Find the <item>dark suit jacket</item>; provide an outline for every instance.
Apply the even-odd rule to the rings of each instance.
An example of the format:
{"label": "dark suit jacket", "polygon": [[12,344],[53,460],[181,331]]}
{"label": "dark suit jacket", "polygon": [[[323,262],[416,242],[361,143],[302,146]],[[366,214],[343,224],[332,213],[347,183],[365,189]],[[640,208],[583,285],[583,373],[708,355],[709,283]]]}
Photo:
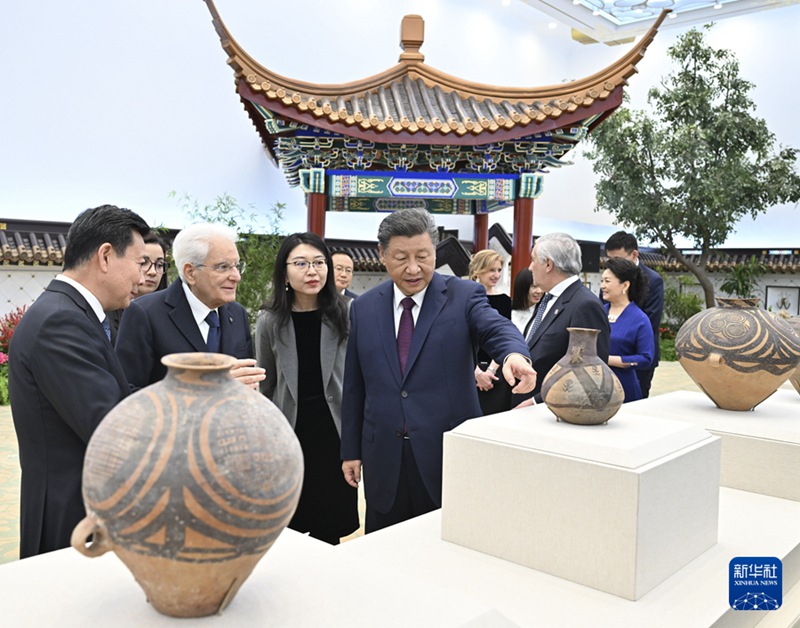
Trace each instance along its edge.
{"label": "dark suit jacket", "polygon": [[[610,329],[607,315],[599,299],[578,280],[567,288],[555,302],[528,343],[533,366],[537,373],[537,384],[532,394],[536,403],[541,403],[540,388],[547,374],[552,368],[567,352],[569,337],[568,327],[588,328],[601,330],[597,340],[597,355],[606,362],[608,362]],[[532,397],[530,393],[519,399]]]}
{"label": "dark suit jacket", "polygon": [[351,304],[351,322],[345,365],[342,417],[342,459],[363,461],[367,504],[379,512],[387,512],[394,502],[400,470],[402,437],[398,434],[406,424],[417,465],[430,497],[439,506],[441,501],[443,433],[481,414],[474,378],[474,353],[476,345],[482,346],[501,363],[512,352],[528,355],[524,340],[515,326],[490,307],[482,287],[478,283],[434,274],[426,293],[415,327],[404,376],[400,372],[393,308],[393,283],[389,280],[360,296]]}
{"label": "dark suit jacket", "polygon": [[357,298],[359,296],[357,293],[353,292],[348,288],[347,287],[344,291],[344,296],[353,299]]}
{"label": "dark suit jacket", "polygon": [[[294,324],[291,319],[281,324],[278,317],[272,310],[259,313],[255,331],[258,365],[265,369],[266,377],[260,384],[260,391],[277,406],[286,417],[294,430],[296,426],[299,401],[299,383],[305,374],[299,372],[299,362]],[[320,335],[320,364],[325,395],[337,432],[341,435],[341,415],[342,387],[346,345],[330,322],[324,317]]]}
{"label": "dark suit jacket", "polygon": [[[183,352],[205,352],[207,348],[183,290],[181,280],[177,279],[167,289],[146,295],[134,300],[122,319],[115,346],[116,351],[128,379],[134,386],[143,387],[161,380],[166,375],[167,369],[161,362],[162,356]],[[219,307],[221,335],[220,352],[237,358],[253,358],[253,350],[250,328],[245,308],[234,301]]]}
{"label": "dark suit jacket", "polygon": [[659,329],[663,313],[664,301],[664,286],[662,277],[655,271],[646,266],[641,261],[639,265],[647,277],[648,281],[648,288],[647,297],[644,304],[641,308],[647,316],[650,321],[653,331],[655,355],[652,364],[645,369],[636,369],[639,370],[649,370],[653,369],[658,365],[660,358],[660,347],[659,342],[660,334]]}
{"label": "dark suit jacket", "polygon": [[106,414],[129,393],[129,387],[122,369],[101,325],[90,306],[77,290],[65,282],[54,280],[24,315],[13,335],[11,344],[9,381],[13,418],[18,438],[22,481],[21,485],[20,554],[22,558],[70,546],[71,531],[85,515],[81,491],[81,476],[86,446],[94,430]]}

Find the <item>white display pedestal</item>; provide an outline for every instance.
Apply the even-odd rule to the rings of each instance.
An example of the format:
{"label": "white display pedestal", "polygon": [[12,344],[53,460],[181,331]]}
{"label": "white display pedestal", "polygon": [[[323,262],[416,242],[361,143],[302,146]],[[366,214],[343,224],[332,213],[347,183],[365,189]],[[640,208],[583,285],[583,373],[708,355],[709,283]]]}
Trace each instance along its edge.
{"label": "white display pedestal", "polygon": [[371,574],[332,546],[287,529],[281,535],[221,615],[192,619],[178,619],[160,614],[146,600],[146,596],[122,562],[112,552],[98,558],[89,559],[70,548],[0,566],[0,624],[9,628],[91,628],[182,628],[190,626],[209,628],[288,627],[293,628],[339,626],[351,628],[425,626],[514,626],[487,603],[477,598],[471,599],[433,583],[419,584],[414,578],[399,581],[394,570],[386,568]]}
{"label": "white display pedestal", "polygon": [[648,420],[652,417],[670,418],[694,424],[720,437],[722,441],[722,449],[720,483],[724,486],[792,500],[800,501],[800,395],[791,387],[782,388],[751,411],[739,412],[719,409],[704,393],[679,391],[624,405],[620,413],[626,415],[639,414],[642,420]]}
{"label": "white display pedestal", "polygon": [[[753,627],[790,628],[800,615],[800,503],[724,488],[720,492],[719,540],[717,544],[640,599],[634,602],[438,539],[441,517],[438,511],[344,544],[336,551],[347,556],[365,577],[391,570],[400,581],[413,580],[416,584],[445,585],[461,595],[486,602],[519,626],[542,628],[566,628],[590,626],[596,628],[739,628]],[[776,556],[784,562],[784,607],[776,611],[734,611],[728,604],[728,563],[736,556]]]}
{"label": "white display pedestal", "polygon": [[719,439],[698,427],[683,422],[616,415],[607,425],[581,426],[559,422],[544,405],[470,420],[444,436],[442,539],[632,600],[638,599],[717,542],[720,449]]}
{"label": "white display pedestal", "polygon": [[[124,565],[112,554],[89,560],[71,548],[0,566],[1,625],[16,628],[111,626],[115,628],[197,626],[204,628],[267,626],[298,628],[328,626],[354,628],[510,628],[516,626],[543,628],[589,626],[596,628],[687,628],[732,627],[788,628],[800,615],[800,503],[724,488],[720,490],[719,543],[635,603],[442,540],[440,510],[333,548],[288,530],[283,533],[222,615],[194,620],[169,618],[154,611]],[[776,611],[733,611],[728,604],[728,562],[736,556],[775,556],[783,560],[784,606]]]}

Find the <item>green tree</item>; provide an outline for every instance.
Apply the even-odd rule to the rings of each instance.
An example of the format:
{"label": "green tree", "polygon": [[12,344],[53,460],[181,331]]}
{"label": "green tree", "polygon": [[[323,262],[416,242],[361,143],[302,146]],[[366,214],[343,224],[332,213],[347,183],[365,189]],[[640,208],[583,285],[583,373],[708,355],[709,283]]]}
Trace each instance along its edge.
{"label": "green tree", "polygon": [[720,285],[720,289],[726,294],[743,298],[747,298],[754,297],[759,278],[766,273],[767,267],[756,259],[754,254],[749,261],[731,266],[725,267],[724,271],[729,275],[724,282]]}
{"label": "green tree", "polygon": [[[285,207],[284,203],[275,203],[268,211],[265,217],[260,215],[250,206],[246,209],[240,206],[236,199],[226,193],[217,197],[213,203],[202,205],[194,198],[185,194],[178,199],[179,204],[191,222],[202,222],[221,223],[236,230],[239,235],[238,247],[241,259],[246,263],[246,270],[237,289],[237,301],[245,307],[253,325],[260,307],[269,296],[276,256],[284,237],[279,233]],[[174,191],[170,196],[177,196]],[[266,217],[266,224],[261,221]]]}
{"label": "green tree", "polygon": [[[774,151],[775,138],[763,119],[752,116],[755,106],[749,94],[754,85],[740,77],[738,60],[730,50],[710,48],[701,30],[693,29],[680,37],[667,53],[678,68],[662,79],[660,87],[652,88],[647,96],[651,111],[639,111],[621,107],[592,133],[589,157],[595,160],[594,171],[603,177],[596,186],[597,210],[607,210],[642,239],[658,242],[694,274],[703,289],[707,307],[714,306],[714,287],[705,270],[710,253],[725,242],[737,221],[747,215],[754,217],[775,205],[800,200],[800,178],[795,167],[797,149],[782,147]],[[680,237],[689,239],[701,253],[696,264],[685,257],[674,243]]]}

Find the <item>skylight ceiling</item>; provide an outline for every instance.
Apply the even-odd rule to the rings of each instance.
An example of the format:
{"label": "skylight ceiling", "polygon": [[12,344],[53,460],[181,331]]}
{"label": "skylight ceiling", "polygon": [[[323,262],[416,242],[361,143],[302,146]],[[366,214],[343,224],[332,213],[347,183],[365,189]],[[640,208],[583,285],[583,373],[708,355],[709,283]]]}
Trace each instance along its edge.
{"label": "skylight ceiling", "polygon": [[795,4],[800,0],[521,0],[527,4],[548,14],[578,31],[575,38],[589,43],[593,41],[612,43],[624,41],[642,34],[664,8],[672,11],[662,28],[701,24],[743,14]]}

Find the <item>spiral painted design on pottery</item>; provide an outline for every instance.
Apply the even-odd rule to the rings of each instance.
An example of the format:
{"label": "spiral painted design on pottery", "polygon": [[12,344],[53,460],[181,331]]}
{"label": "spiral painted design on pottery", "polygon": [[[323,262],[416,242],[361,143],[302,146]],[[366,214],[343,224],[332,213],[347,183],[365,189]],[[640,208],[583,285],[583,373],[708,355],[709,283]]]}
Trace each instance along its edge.
{"label": "spiral painted design on pottery", "polygon": [[84,471],[84,496],[88,510],[101,519],[114,543],[140,554],[164,557],[190,562],[214,562],[266,551],[292,518],[302,484],[302,452],[285,418],[269,401],[233,381],[215,382],[220,392],[210,398],[201,389],[209,382],[183,381],[177,377],[171,390],[156,384],[124,400],[100,426],[89,444]]}
{"label": "spiral painted design on pottery", "polygon": [[792,336],[787,325],[772,314],[754,307],[719,307],[706,310],[692,317],[684,323],[676,337],[675,346],[678,358],[703,362],[711,353],[718,354],[727,366],[738,372],[749,373],[764,371],[777,376],[791,372],[795,368],[800,357],[800,342]]}

